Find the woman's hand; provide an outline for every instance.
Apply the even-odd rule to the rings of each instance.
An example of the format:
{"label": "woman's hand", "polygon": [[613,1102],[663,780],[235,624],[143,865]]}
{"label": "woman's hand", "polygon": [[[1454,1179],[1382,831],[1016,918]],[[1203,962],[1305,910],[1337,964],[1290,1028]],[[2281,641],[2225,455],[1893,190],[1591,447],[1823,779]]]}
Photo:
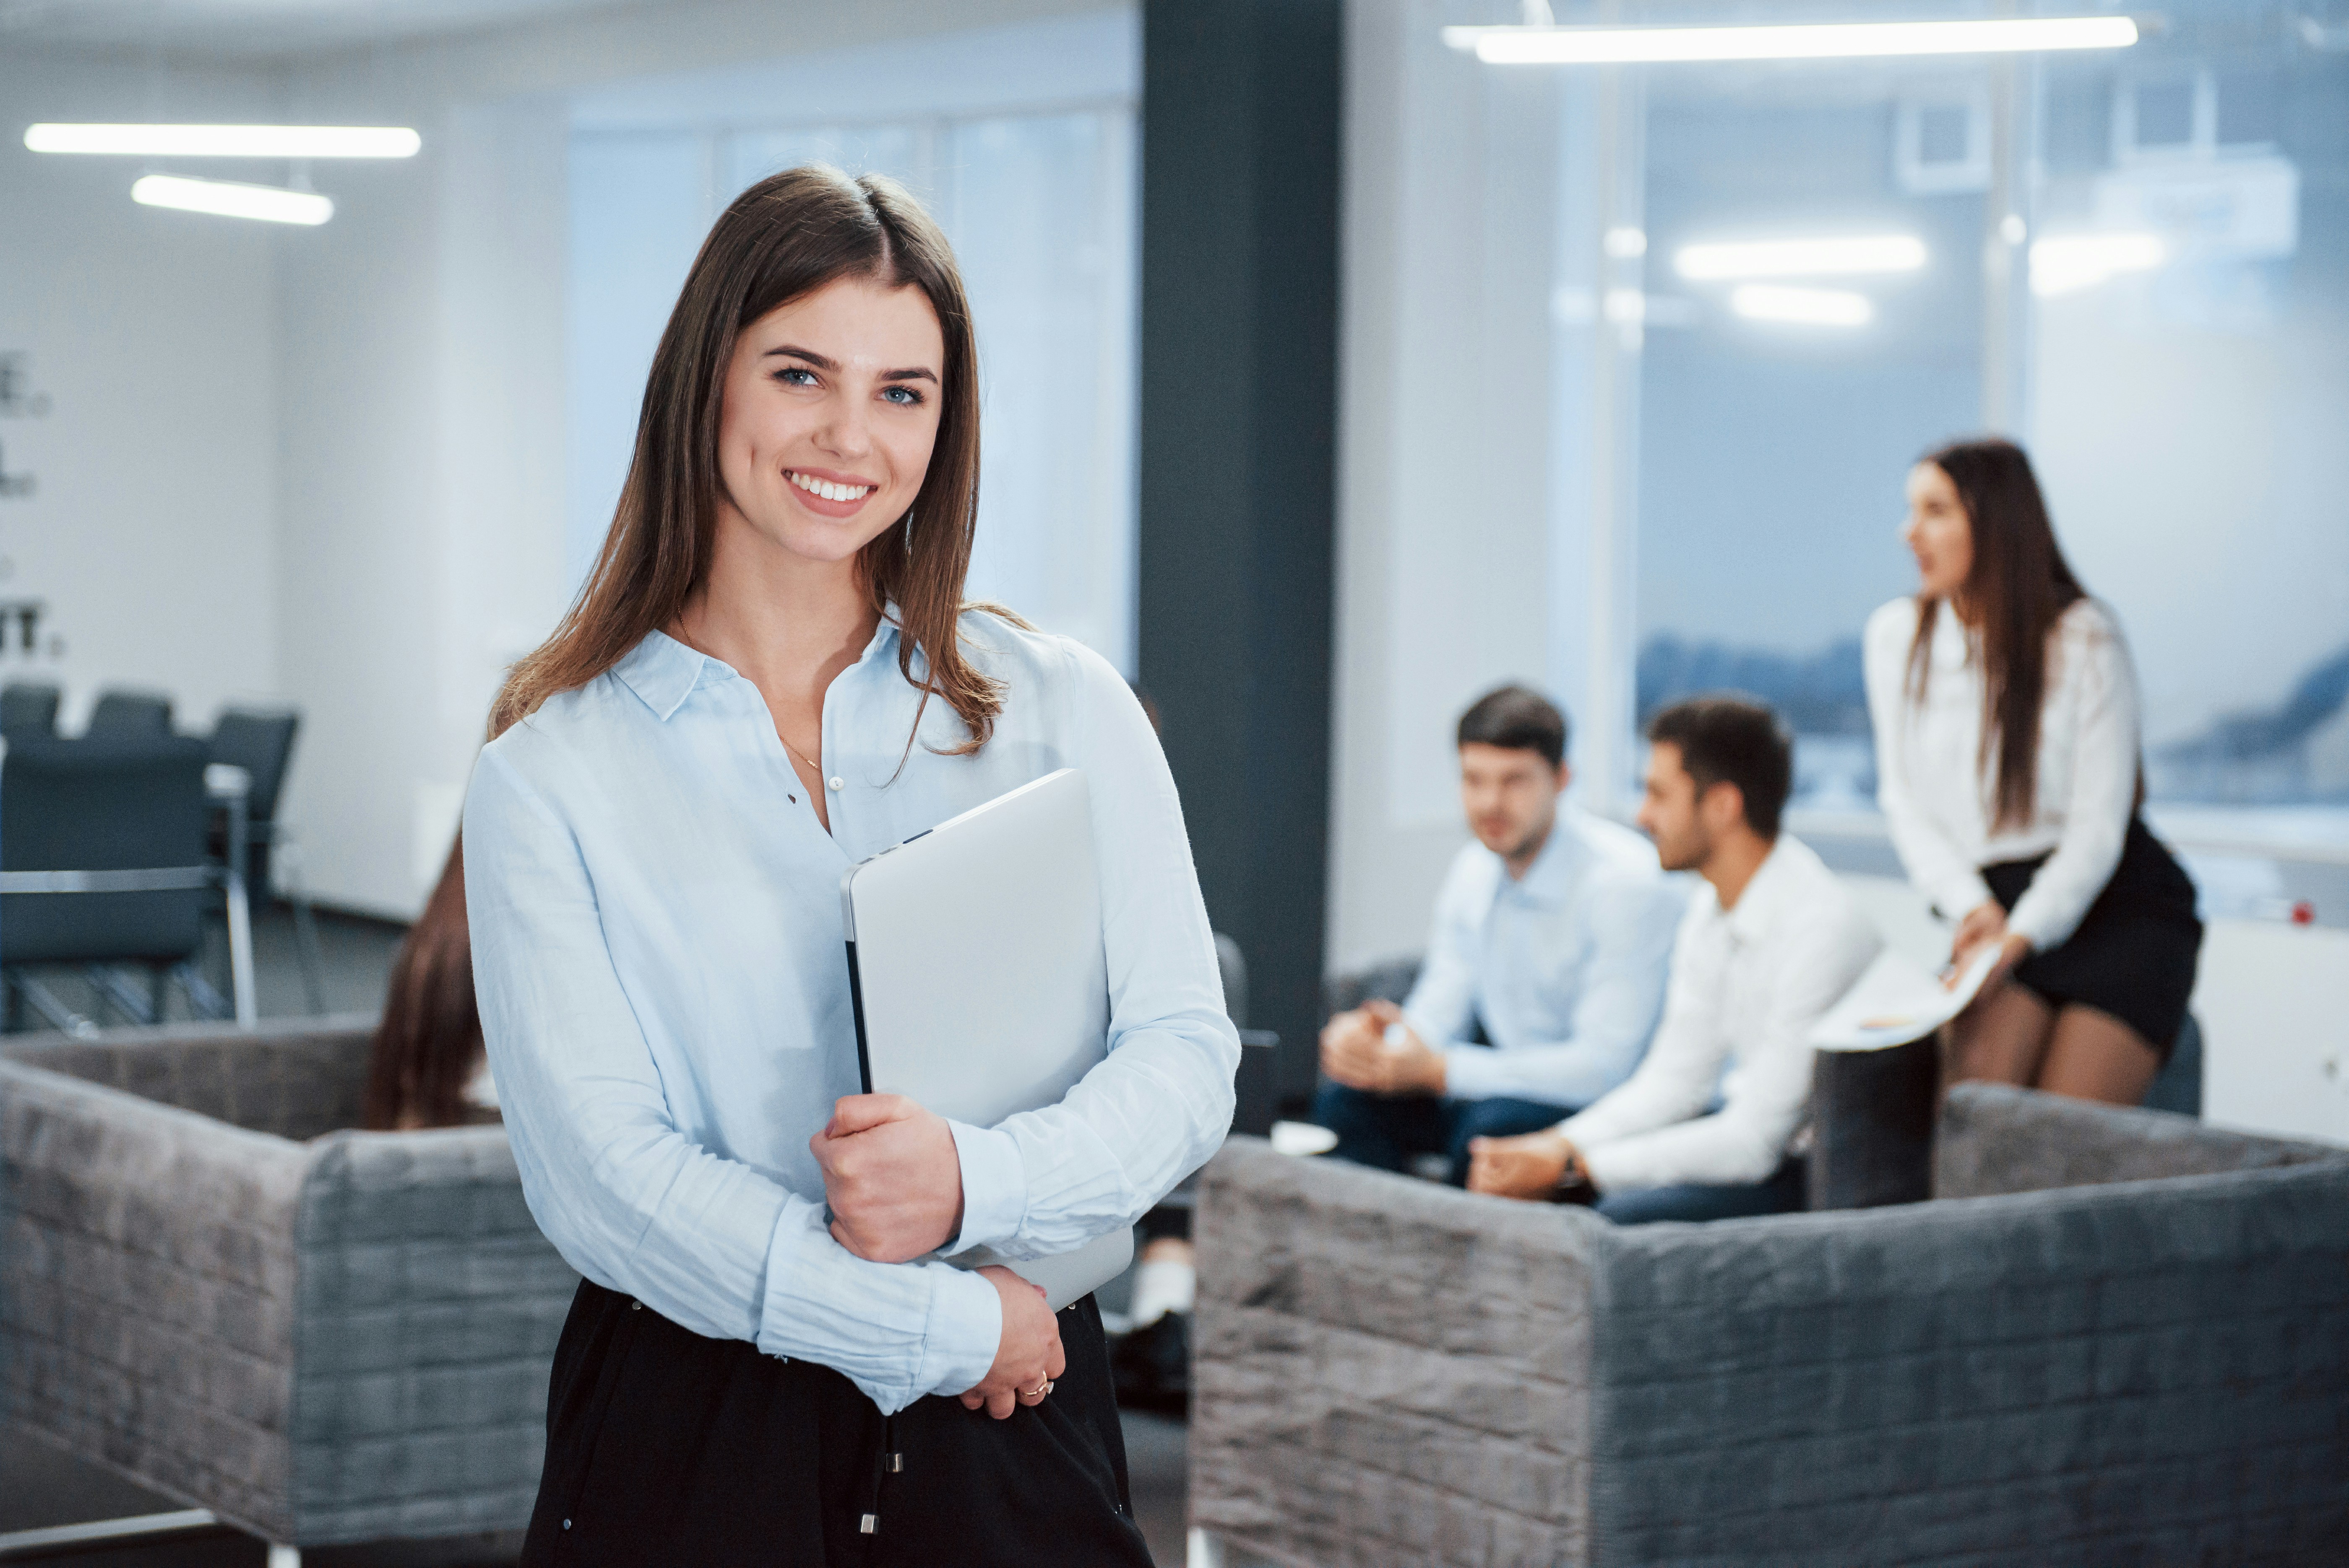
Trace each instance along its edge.
{"label": "woman's hand", "polygon": [[1066,1362],[1055,1315],[1049,1307],[1044,1291],[1004,1267],[991,1265],[976,1271],[997,1288],[1002,1305],[1002,1329],[996,1358],[984,1380],[958,1397],[968,1409],[985,1407],[995,1419],[1007,1418],[1017,1405],[1035,1406],[1050,1394],[1051,1382],[1065,1372]]}
{"label": "woman's hand", "polygon": [[901,1095],[862,1095],[838,1099],[833,1118],[809,1142],[823,1172],[834,1239],[857,1256],[876,1262],[900,1262],[921,1257],[951,1241],[962,1228],[963,1202],[959,1161],[952,1132],[944,1119]]}
{"label": "woman's hand", "polygon": [[2004,940],[2007,935],[2007,913],[1995,900],[1989,900],[1970,910],[1960,922],[1953,938],[1946,983],[1954,985],[1983,945]]}

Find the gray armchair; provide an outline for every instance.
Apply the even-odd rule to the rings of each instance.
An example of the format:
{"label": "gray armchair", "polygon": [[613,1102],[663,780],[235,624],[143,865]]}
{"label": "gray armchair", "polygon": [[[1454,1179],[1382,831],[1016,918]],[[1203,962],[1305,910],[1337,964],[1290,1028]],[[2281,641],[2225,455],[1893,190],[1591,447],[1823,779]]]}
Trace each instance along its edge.
{"label": "gray armchair", "polygon": [[576,1278],[535,1230],[501,1127],[381,1134],[349,1130],[357,1120],[371,1019],[342,1018],[266,1025],[254,1033],[202,1025],[119,1032],[88,1040],[12,1043],[0,1052],[0,1397],[11,1417],[123,1474],[285,1547],[514,1529],[527,1523],[541,1466],[547,1372]]}
{"label": "gray armchair", "polygon": [[2349,1151],[2219,1133],[2181,1118],[1970,1085],[1952,1092],[1941,1124],[1934,1201],[1902,1207],[1618,1230],[1583,1210],[1506,1202],[1232,1139],[1203,1180],[1191,1460],[1193,1522],[1233,1552],[1297,1565],[1889,1564],[2338,1563],[2349,1523]]}

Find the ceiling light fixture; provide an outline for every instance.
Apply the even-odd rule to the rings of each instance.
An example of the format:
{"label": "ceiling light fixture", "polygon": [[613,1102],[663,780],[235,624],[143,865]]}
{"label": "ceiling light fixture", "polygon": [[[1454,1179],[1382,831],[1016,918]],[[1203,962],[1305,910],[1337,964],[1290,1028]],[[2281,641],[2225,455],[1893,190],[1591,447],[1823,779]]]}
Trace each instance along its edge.
{"label": "ceiling light fixture", "polygon": [[133,183],[131,198],[140,204],[228,216],[314,226],[329,221],[335,207],[330,198],[320,194],[270,186],[162,175],[148,175]]}
{"label": "ceiling light fixture", "polygon": [[86,124],[45,122],[32,125],[25,131],[24,145],[36,152],[161,157],[220,157],[284,159],[404,159],[417,154],[421,140],[413,129],[394,127],[197,124]]}
{"label": "ceiling light fixture", "polygon": [[2130,47],[2138,41],[2138,27],[2129,16],[2097,16],[1729,26],[1448,26],[1442,29],[1444,42],[1489,64],[1563,65],[1872,57],[2096,49]]}
{"label": "ceiling light fixture", "polygon": [[2167,249],[2160,238],[2149,234],[2116,234],[2070,235],[2044,238],[2033,244],[2029,254],[2031,287],[2033,293],[2044,297],[2101,286],[2121,272],[2151,270],[2167,261]]}
{"label": "ceiling light fixture", "polygon": [[1744,285],[1733,291],[1730,306],[1738,315],[1755,320],[1819,326],[1860,327],[1873,319],[1873,307],[1867,296],[1847,290],[1817,289],[1764,285]]}
{"label": "ceiling light fixture", "polygon": [[1908,272],[1921,269],[1928,260],[1928,250],[1919,238],[1903,234],[1802,238],[1691,244],[1679,249],[1674,257],[1675,271],[1692,281],[1716,281],[1744,278],[1815,275],[1841,275]]}

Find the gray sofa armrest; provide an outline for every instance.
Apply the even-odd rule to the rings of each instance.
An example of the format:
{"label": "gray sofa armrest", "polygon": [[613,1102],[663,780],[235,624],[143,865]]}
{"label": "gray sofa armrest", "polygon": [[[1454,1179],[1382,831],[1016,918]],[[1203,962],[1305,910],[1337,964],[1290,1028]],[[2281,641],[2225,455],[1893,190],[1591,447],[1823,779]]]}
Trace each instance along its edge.
{"label": "gray sofa armrest", "polygon": [[2200,1560],[2323,1563],[2349,1524],[2349,1431],[2338,1416],[2349,1396],[2349,1168],[2327,1164],[1719,1224],[1624,1229],[1608,1239],[1597,1345],[1593,1561],[1605,1564],[1899,1563],[1909,1568]]}
{"label": "gray sofa armrest", "polygon": [[230,1023],[191,1023],[99,1032],[86,1038],[35,1037],[0,1044],[0,1055],[118,1089],[245,1128],[299,1140],[359,1124],[374,1014],[346,1014],[326,1017],[270,1020],[248,1029]]}
{"label": "gray sofa armrest", "polygon": [[528,1517],[543,1459],[548,1369],[578,1278],[541,1235],[525,1205],[503,1128],[486,1127],[410,1133],[339,1133],[322,1140],[295,1229],[301,1259],[296,1352],[301,1373],[294,1419],[293,1501],[301,1540],[316,1543],[512,1527]]}
{"label": "gray sofa armrest", "polygon": [[2229,1131],[2167,1112],[2104,1106],[1997,1085],[1969,1082],[1951,1089],[1938,1128],[1933,1182],[1936,1197],[1965,1198],[2349,1159],[2349,1149]]}
{"label": "gray sofa armrest", "polygon": [[1200,1264],[1191,1444],[1193,1521],[1276,1560],[1301,1564],[1580,1563],[1588,1518],[1592,1249],[1605,1225],[1586,1212],[1480,1198],[1337,1162],[1278,1156],[1262,1140],[1235,1136],[1203,1173],[1197,1221]]}
{"label": "gray sofa armrest", "polygon": [[0,1362],[0,1391],[12,1415],[170,1493],[246,1519],[268,1517],[287,1469],[298,1260],[293,1232],[311,1157],[301,1146],[14,1061],[0,1061],[0,1327],[9,1352]]}

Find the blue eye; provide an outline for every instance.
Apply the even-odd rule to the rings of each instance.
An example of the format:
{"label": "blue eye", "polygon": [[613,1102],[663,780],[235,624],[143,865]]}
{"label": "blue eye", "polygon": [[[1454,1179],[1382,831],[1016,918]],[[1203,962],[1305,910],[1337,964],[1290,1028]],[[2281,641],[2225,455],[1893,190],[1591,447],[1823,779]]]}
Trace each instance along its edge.
{"label": "blue eye", "polygon": [[902,407],[918,407],[925,401],[923,395],[910,386],[894,385],[885,389],[884,397]]}
{"label": "blue eye", "polygon": [[[812,386],[818,383],[814,371],[803,367],[785,367],[775,373],[775,379],[786,385],[796,386]],[[793,378],[806,378],[797,380]]]}

